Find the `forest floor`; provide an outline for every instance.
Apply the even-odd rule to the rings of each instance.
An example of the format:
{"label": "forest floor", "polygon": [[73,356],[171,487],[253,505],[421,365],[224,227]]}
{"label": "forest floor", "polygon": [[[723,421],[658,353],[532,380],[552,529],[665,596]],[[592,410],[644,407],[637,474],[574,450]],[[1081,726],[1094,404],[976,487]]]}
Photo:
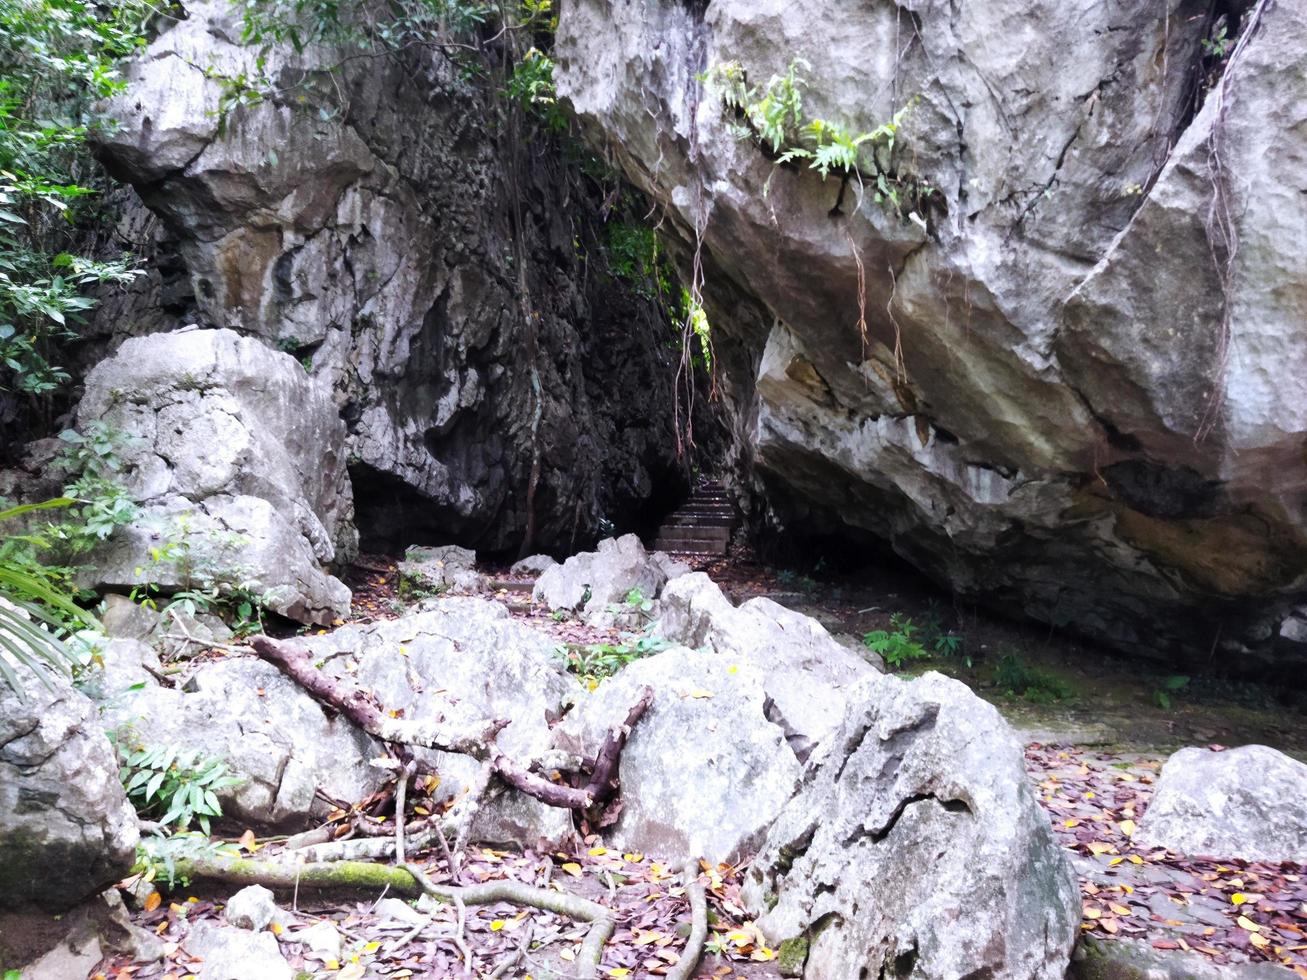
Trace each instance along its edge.
{"label": "forest floor", "polygon": [[[1279,963],[1307,979],[1307,867],[1194,860],[1134,845],[1131,839],[1166,755],[1182,745],[1233,746],[1259,742],[1307,758],[1307,716],[1296,693],[1213,676],[1183,679],[1039,627],[997,619],[973,608],[948,604],[914,579],[864,572],[845,576],[805,574],[737,557],[699,563],[736,603],[762,595],[816,618],[835,634],[908,629],[930,655],[904,665],[904,673],[939,670],[962,680],[1004,712],[1026,744],[1026,761],[1037,795],[1078,874],[1083,900],[1082,930],[1103,940],[1139,939],[1160,950],[1190,950],[1219,965],[1246,961]],[[545,912],[508,905],[468,908],[461,929],[453,908],[429,908],[423,918],[393,917],[397,907],[363,895],[348,901],[299,896],[285,940],[324,918],[346,939],[340,962],[284,946],[295,972],[317,978],[460,976],[460,962],[469,954],[480,976],[512,960],[504,975],[563,976],[584,935],[584,926]],[[589,837],[575,853],[537,854],[471,849],[463,874],[473,882],[508,876],[535,884],[564,881],[568,891],[610,901],[623,922],[605,952],[601,977],[659,977],[678,953],[688,932],[688,905],[678,872],[639,854],[617,854]],[[699,977],[779,977],[775,957],[737,903],[741,868],[702,868],[714,925]],[[184,978],[193,967],[183,941],[190,922],[220,915],[221,897],[203,892],[134,915],[167,942],[168,959],[151,967],[119,960],[103,964],[104,977]],[[357,623],[401,614],[395,558],[375,555],[362,558],[349,577]],[[622,631],[597,629],[552,617],[529,603],[528,584],[498,580],[496,595],[519,617],[567,644],[619,645]],[[434,860],[428,872],[440,881],[440,861]]]}

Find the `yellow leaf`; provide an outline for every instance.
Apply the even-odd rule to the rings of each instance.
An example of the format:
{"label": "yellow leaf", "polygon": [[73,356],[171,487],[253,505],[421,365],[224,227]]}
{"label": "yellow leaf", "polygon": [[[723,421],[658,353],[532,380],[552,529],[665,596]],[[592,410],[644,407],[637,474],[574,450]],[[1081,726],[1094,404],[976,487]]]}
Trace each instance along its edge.
{"label": "yellow leaf", "polygon": [[146,912],[151,912],[158,908],[162,901],[160,893],[156,891],[152,891],[147,896],[144,902],[144,908]]}
{"label": "yellow leaf", "polygon": [[1135,821],[1127,819],[1122,821],[1118,825],[1120,830],[1127,836],[1132,836],[1136,829]]}
{"label": "yellow leaf", "polygon": [[1140,865],[1144,863],[1144,860],[1139,855],[1131,854],[1128,859],[1132,864]]}
{"label": "yellow leaf", "polygon": [[644,854],[637,852],[627,852],[622,855],[624,860],[629,863],[641,863],[644,859]]}
{"label": "yellow leaf", "polygon": [[328,970],[335,971],[340,969],[340,963],[336,960],[332,958],[329,958],[324,961],[324,967]]}
{"label": "yellow leaf", "polygon": [[497,919],[490,922],[490,929],[493,931],[499,931],[503,929],[505,925],[505,920]]}
{"label": "yellow leaf", "polygon": [[561,864],[561,870],[575,877],[580,877],[583,872],[581,867],[579,864],[572,862]]}
{"label": "yellow leaf", "polygon": [[364,953],[370,954],[375,952],[381,947],[381,943],[378,941],[368,941],[362,948]]}
{"label": "yellow leaf", "polygon": [[751,954],[750,959],[754,961],[765,962],[773,960],[776,957],[774,951],[767,947],[760,947]]}
{"label": "yellow leaf", "polygon": [[256,852],[261,847],[256,842],[255,835],[251,829],[246,829],[240,838],[238,842],[242,848],[252,854]]}
{"label": "yellow leaf", "polygon": [[1257,948],[1264,948],[1270,945],[1270,941],[1263,936],[1256,934],[1251,934],[1249,937],[1250,942]]}
{"label": "yellow leaf", "polygon": [[1116,866],[1122,863],[1125,858],[1118,856],[1112,858],[1109,862],[1109,866]]}
{"label": "yellow leaf", "polygon": [[1251,933],[1255,933],[1260,932],[1261,926],[1242,915],[1236,919],[1237,924],[1242,928]]}
{"label": "yellow leaf", "polygon": [[1070,829],[1080,825],[1081,821],[1077,819],[1067,819],[1063,825],[1065,828]]}
{"label": "yellow leaf", "polygon": [[284,928],[281,923],[273,921],[269,925],[269,929],[274,935],[279,936],[284,932]]}
{"label": "yellow leaf", "polygon": [[608,853],[606,847],[598,846],[589,849],[587,853],[591,856],[602,856]]}
{"label": "yellow leaf", "polygon": [[1236,892],[1230,896],[1231,903],[1236,906],[1244,904],[1247,900],[1247,896],[1242,893]]}
{"label": "yellow leaf", "polygon": [[1109,906],[1114,913],[1123,916],[1129,916],[1133,914],[1131,909],[1129,907],[1115,903],[1109,903]]}
{"label": "yellow leaf", "polygon": [[610,968],[606,970],[607,975],[617,980],[626,977],[630,974],[630,970],[627,968],[616,967],[618,968]]}
{"label": "yellow leaf", "polygon": [[429,816],[430,812],[427,808],[420,806],[414,806],[414,812],[419,815],[424,816]]}
{"label": "yellow leaf", "polygon": [[1084,918],[1092,920],[1100,918],[1102,914],[1101,910],[1095,907],[1086,905],[1083,909],[1083,914]]}
{"label": "yellow leaf", "polygon": [[1087,845],[1091,853],[1098,856],[1116,849],[1109,843],[1095,841],[1091,842]]}
{"label": "yellow leaf", "polygon": [[694,688],[688,692],[685,696],[690,698],[699,699],[706,699],[714,697],[713,692],[712,692],[702,688]]}

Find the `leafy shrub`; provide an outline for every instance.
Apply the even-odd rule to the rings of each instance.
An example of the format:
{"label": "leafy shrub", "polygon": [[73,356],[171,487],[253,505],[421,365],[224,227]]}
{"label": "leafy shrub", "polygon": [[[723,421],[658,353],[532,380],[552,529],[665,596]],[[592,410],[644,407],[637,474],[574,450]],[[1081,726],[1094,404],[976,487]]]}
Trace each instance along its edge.
{"label": "leafy shrub", "polygon": [[863,638],[864,645],[884,658],[887,664],[897,669],[901,667],[909,661],[927,657],[928,653],[920,641],[915,638],[919,628],[909,617],[896,613],[891,618],[891,630],[877,630],[866,633]]}
{"label": "leafy shrub", "polygon": [[1168,710],[1172,707],[1173,697],[1189,686],[1191,678],[1183,675],[1172,675],[1163,679],[1160,685],[1153,693],[1153,700],[1156,705],[1164,710]]}
{"label": "leafy shrub", "polygon": [[579,648],[562,645],[555,648],[556,654],[562,659],[567,670],[578,675],[592,691],[600,681],[615,674],[632,662],[665,650],[672,644],[654,632],[656,624],[651,624],[638,633],[623,633],[620,643],[590,644]]}
{"label": "leafy shrub", "polygon": [[240,779],[232,775],[225,762],[204,757],[197,751],[182,750],[176,745],[165,746],[125,748],[119,745],[122,766],[120,776],[128,798],[141,815],[154,818],[162,825],[185,831],[194,820],[206,835],[210,830],[210,817],[221,817],[221,807],[216,792],[240,784]]}
{"label": "leafy shrub", "polygon": [[1074,689],[1068,682],[1046,671],[1030,666],[1017,653],[1009,651],[1001,656],[995,672],[995,684],[1012,696],[1017,696],[1033,703],[1046,704],[1067,700],[1074,697]]}

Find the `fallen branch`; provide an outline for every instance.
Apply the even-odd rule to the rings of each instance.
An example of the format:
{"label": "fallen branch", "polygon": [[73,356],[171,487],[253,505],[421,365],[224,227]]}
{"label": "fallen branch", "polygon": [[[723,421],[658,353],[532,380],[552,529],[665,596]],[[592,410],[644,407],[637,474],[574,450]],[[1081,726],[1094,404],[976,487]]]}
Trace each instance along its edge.
{"label": "fallen branch", "polygon": [[652,703],[653,690],[646,686],[622,725],[609,731],[595,759],[590,778],[584,787],[572,787],[552,781],[498,752],[494,739],[509,722],[502,720],[486,721],[464,729],[443,728],[391,717],[374,704],[360,688],[315,669],[312,656],[303,649],[259,635],[251,643],[258,656],[276,667],[320,703],[340,713],[364,731],[381,740],[408,746],[417,746],[466,755],[490,763],[488,777],[493,774],[512,787],[547,804],[568,809],[587,810],[605,803],[617,788],[616,774],[622,750],[633,728]]}
{"label": "fallen branch", "polygon": [[687,863],[684,873],[684,882],[691,909],[691,930],[681,957],[665,974],[665,980],[690,980],[697,968],[708,933],[707,904],[705,889],[698,881],[698,862],[693,860]]}
{"label": "fallen branch", "polygon": [[315,668],[312,655],[301,648],[262,636],[252,638],[251,646],[260,658],[272,664],[320,703],[342,714],[364,731],[383,741],[466,755],[483,760],[491,754],[495,737],[509,722],[505,720],[486,721],[461,729],[422,724],[390,717],[372,703],[361,689],[345,681],[338,680]]}

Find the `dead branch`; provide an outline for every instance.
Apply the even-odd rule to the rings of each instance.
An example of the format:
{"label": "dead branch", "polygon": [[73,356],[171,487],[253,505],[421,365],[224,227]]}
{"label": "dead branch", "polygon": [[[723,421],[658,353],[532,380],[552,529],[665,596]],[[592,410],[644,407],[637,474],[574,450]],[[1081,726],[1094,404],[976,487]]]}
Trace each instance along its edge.
{"label": "dead branch", "polygon": [[260,658],[272,664],[320,703],[343,715],[364,731],[383,741],[422,747],[485,759],[491,752],[495,737],[509,722],[505,720],[484,721],[463,729],[421,724],[390,717],[372,703],[361,689],[345,681],[338,680],[314,668],[312,654],[298,647],[259,636],[252,639],[251,646]]}
{"label": "dead branch", "polygon": [[[493,774],[512,787],[549,805],[586,811],[607,801],[617,787],[616,773],[621,753],[631,732],[652,702],[653,690],[646,686],[622,725],[609,731],[595,759],[590,779],[584,787],[573,787],[552,781],[498,752],[494,738],[509,722],[502,720],[484,721],[463,730],[427,725],[390,717],[355,686],[316,669],[311,655],[303,649],[262,636],[252,639],[254,652],[295,682],[320,703],[340,713],[364,731],[381,740],[408,746],[418,746],[465,755],[490,763],[487,778]],[[468,805],[474,814],[481,794],[477,791]],[[467,820],[454,823],[460,829],[471,824],[470,813]]]}
{"label": "dead branch", "polygon": [[703,885],[698,882],[698,861],[690,860],[686,865],[684,872],[684,882],[691,909],[691,930],[681,957],[666,973],[666,980],[689,980],[694,975],[701,957],[708,930],[706,893]]}

